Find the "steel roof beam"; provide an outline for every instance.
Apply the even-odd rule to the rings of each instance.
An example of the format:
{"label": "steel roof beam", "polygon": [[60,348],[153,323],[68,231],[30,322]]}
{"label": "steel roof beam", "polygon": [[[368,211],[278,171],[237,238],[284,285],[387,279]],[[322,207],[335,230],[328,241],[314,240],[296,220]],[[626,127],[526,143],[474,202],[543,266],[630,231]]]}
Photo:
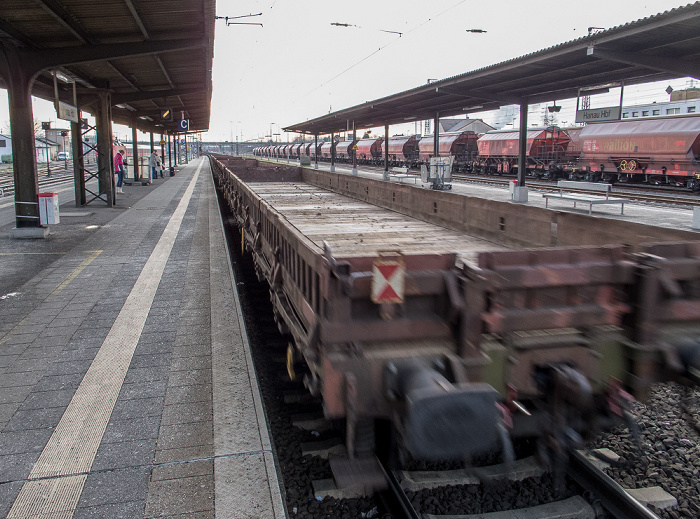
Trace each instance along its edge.
{"label": "steel roof beam", "polygon": [[677,74],[680,76],[689,76],[700,80],[700,65],[696,62],[692,63],[669,57],[644,56],[636,53],[632,53],[606,50],[591,46],[588,54],[598,58],[636,66],[641,66],[655,70]]}
{"label": "steel roof beam", "polygon": [[171,88],[175,88],[175,86],[164,65],[161,59],[158,55],[154,55],[154,57],[160,68],[163,73],[164,76],[168,82]]}
{"label": "steel roof beam", "polygon": [[18,30],[4,19],[0,18],[0,31],[5,33],[12,38],[26,47],[31,48],[37,48],[35,44],[23,33]]}
{"label": "steel roof beam", "polygon": [[186,89],[184,88],[174,88],[172,89],[158,90],[134,92],[132,93],[118,93],[112,94],[112,101],[113,105],[136,102],[139,101],[147,101],[153,99],[196,94],[200,94],[202,93],[201,89],[195,88]]}
{"label": "steel roof beam", "polygon": [[98,43],[77,21],[73,15],[63,7],[60,3],[55,0],[36,0],[37,3],[48,13],[54,18],[67,30],[83,43],[94,45]]}
{"label": "steel roof beam", "polygon": [[150,39],[149,33],[144,23],[140,14],[136,8],[131,0],[124,0],[134,19],[139,28],[146,39]]}
{"label": "steel roof beam", "polygon": [[35,74],[43,69],[74,64],[136,56],[200,48],[207,45],[207,41],[202,38],[189,38],[173,40],[157,40],[153,41],[103,45],[96,45],[55,49],[45,49],[34,51],[20,50],[18,51],[24,63],[31,64]]}

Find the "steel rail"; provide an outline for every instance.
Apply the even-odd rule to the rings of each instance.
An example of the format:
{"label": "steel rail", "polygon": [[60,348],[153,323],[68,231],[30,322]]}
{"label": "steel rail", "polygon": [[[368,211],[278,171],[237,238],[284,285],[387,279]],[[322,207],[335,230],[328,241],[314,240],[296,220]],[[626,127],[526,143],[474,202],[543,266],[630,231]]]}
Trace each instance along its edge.
{"label": "steel rail", "polygon": [[660,519],[659,517],[627,492],[624,488],[602,471],[596,467],[579,452],[571,450],[567,470],[567,475],[582,487],[595,495],[606,509],[617,519]]}
{"label": "steel rail", "polygon": [[404,491],[401,487],[393,472],[382,462],[380,462],[385,475],[386,480],[388,484],[388,488],[378,492],[379,498],[390,513],[398,519],[421,519],[422,515],[415,510]]}

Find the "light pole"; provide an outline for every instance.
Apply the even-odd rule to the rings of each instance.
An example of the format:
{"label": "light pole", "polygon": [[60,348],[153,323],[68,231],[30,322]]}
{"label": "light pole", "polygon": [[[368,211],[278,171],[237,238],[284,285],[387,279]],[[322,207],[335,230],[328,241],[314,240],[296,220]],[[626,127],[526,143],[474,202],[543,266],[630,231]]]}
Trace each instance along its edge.
{"label": "light pole", "polygon": [[48,135],[51,127],[51,121],[47,122],[42,122],[42,127],[45,131],[46,156],[47,162],[47,177],[51,177],[50,162],[50,151]]}

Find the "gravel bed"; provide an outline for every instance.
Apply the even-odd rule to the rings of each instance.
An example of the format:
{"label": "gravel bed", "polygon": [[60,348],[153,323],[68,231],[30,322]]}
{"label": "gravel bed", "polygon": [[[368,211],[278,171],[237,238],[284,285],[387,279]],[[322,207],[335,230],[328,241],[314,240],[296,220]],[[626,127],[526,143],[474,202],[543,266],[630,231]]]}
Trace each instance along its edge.
{"label": "gravel bed", "polygon": [[633,435],[627,427],[620,427],[602,435],[591,446],[595,448],[607,447],[623,458],[618,463],[605,471],[626,488],[643,488],[651,486],[659,486],[677,499],[679,506],[662,510],[654,510],[661,518],[700,518],[700,438],[696,425],[700,420],[700,390],[686,388],[674,383],[665,383],[653,386],[649,400],[646,404],[636,403],[632,409],[640,429],[641,451],[637,446]]}
{"label": "gravel bed", "polygon": [[301,454],[301,443],[319,441],[337,436],[335,432],[306,431],[292,426],[292,415],[320,410],[318,406],[299,404],[290,405],[284,402],[284,391],[299,390],[300,384],[287,381],[284,361],[288,339],[279,334],[273,319],[267,284],[257,282],[250,256],[240,257],[240,235],[225,219],[233,264],[252,353],[277,460],[284,487],[284,496],[288,517],[308,519],[353,519],[378,517],[377,504],[370,498],[340,500],[328,498],[319,501],[313,495],[312,480],[332,478],[328,461],[319,457]]}
{"label": "gravel bed", "polygon": [[526,508],[561,500],[576,495],[580,495],[580,491],[572,485],[557,491],[555,487],[552,475],[548,473],[539,478],[530,478],[516,482],[505,480],[500,480],[478,485],[451,485],[434,489],[406,493],[414,508],[424,514],[448,515],[480,514],[515,509]]}

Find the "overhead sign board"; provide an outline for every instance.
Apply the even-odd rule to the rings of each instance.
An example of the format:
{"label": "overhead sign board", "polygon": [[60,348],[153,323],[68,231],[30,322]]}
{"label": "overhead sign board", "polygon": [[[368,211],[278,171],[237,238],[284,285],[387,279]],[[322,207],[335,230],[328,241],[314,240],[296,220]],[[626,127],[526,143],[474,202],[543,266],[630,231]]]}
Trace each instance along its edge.
{"label": "overhead sign board", "polygon": [[172,121],[173,119],[173,113],[171,108],[161,108],[160,111],[160,120],[163,121]]}
{"label": "overhead sign board", "polygon": [[189,126],[188,121],[189,120],[183,119],[182,120],[178,120],[178,130],[181,131],[187,131]]}
{"label": "overhead sign board", "polygon": [[620,120],[621,109],[618,105],[614,107],[610,107],[594,109],[578,110],[576,113],[576,123],[585,123],[609,121],[615,121]]}
{"label": "overhead sign board", "polygon": [[77,107],[68,104],[58,100],[57,113],[57,117],[60,119],[78,123],[79,121],[78,111]]}

